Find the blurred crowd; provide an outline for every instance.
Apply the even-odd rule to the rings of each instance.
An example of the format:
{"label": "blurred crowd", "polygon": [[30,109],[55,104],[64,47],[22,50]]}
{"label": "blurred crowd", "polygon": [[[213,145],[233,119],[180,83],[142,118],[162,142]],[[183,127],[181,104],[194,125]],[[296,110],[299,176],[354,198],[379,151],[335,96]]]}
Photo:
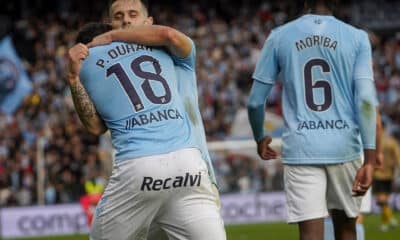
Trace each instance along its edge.
{"label": "blurred crowd", "polygon": [[[97,137],[86,132],[76,115],[65,79],[66,52],[74,43],[77,31],[84,23],[98,19],[101,14],[105,18],[107,5],[99,1],[88,3],[86,7],[74,8],[76,1],[53,1],[59,4],[56,11],[45,11],[45,15],[22,13],[14,15],[11,30],[14,43],[33,84],[33,90],[13,116],[0,115],[0,206],[28,205],[43,202],[47,204],[77,202],[86,191],[89,183],[102,187],[106,184],[110,166],[111,150],[107,136]],[[192,0],[192,1],[167,1],[151,9],[157,23],[175,27],[193,38],[197,47],[197,72],[200,107],[207,135],[207,141],[228,139],[237,110],[244,108],[251,84],[251,77],[262,46],[271,29],[286,22],[295,17],[301,7],[291,1],[283,0],[273,4],[266,1],[229,4],[225,1],[215,1],[220,4]],[[283,189],[282,166],[279,162],[263,163],[253,156],[237,153],[212,153],[218,180],[222,193],[236,192],[279,191]],[[383,35],[371,33],[371,41],[373,45],[375,77],[382,115],[388,126],[388,131],[400,140],[400,34]],[[280,86],[277,85],[269,100],[269,110],[280,115]],[[340,18],[350,22],[353,12],[346,7],[337,12]],[[37,184],[43,184],[43,194],[38,191]],[[37,169],[44,169],[43,173],[38,174]],[[22,1],[29,6],[29,1]],[[45,199],[37,199],[42,195]]]}

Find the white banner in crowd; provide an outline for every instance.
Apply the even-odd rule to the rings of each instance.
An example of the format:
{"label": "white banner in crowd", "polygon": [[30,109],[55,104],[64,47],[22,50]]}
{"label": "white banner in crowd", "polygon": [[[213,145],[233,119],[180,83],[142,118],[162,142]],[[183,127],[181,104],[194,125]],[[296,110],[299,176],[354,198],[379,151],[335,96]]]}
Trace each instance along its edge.
{"label": "white banner in crowd", "polygon": [[231,224],[250,223],[259,222],[278,221],[282,221],[286,219],[285,195],[282,191],[277,193],[243,194],[229,194],[221,196],[221,204],[222,206],[221,211],[225,224]]}
{"label": "white banner in crowd", "polygon": [[4,208],[0,210],[1,237],[5,238],[28,237],[35,237],[53,235],[68,235],[80,233],[88,233],[87,221],[86,216],[83,212],[79,204],[72,204],[70,205],[38,206],[30,207]]}
{"label": "white banner in crowd", "polygon": [[[79,204],[72,204],[70,205],[41,206],[10,208],[4,208],[0,209],[0,237],[5,238],[32,237],[36,237],[52,235],[69,235],[89,232],[86,222],[86,217]],[[237,224],[276,221],[284,221],[286,217],[285,196],[283,192],[275,193],[245,194],[227,194],[221,196],[222,214],[226,224]],[[390,205],[399,212],[400,210],[400,194],[395,194],[390,197]],[[375,214],[379,209],[373,200],[372,210]]]}

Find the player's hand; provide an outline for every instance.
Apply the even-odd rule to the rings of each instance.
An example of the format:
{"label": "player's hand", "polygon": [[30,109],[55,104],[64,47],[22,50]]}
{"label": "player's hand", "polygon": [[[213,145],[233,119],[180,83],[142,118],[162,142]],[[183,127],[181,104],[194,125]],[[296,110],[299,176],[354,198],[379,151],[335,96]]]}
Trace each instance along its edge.
{"label": "player's hand", "polygon": [[384,154],[381,152],[380,152],[377,154],[376,161],[375,169],[383,169]]}
{"label": "player's hand", "polygon": [[101,34],[97,36],[89,43],[87,45],[88,48],[104,45],[107,45],[112,43],[112,34],[110,32],[106,32],[106,33]]}
{"label": "player's hand", "polygon": [[264,137],[264,138],[257,142],[257,150],[259,155],[263,160],[267,160],[276,159],[278,155],[269,145],[272,141],[272,138],[268,136]]}
{"label": "player's hand", "polygon": [[89,54],[89,50],[87,46],[81,43],[79,43],[69,49],[68,54],[67,73],[68,79],[78,78],[82,63],[83,60],[87,58]]}
{"label": "player's hand", "polygon": [[368,190],[372,183],[373,179],[374,165],[372,164],[364,164],[357,172],[353,186],[352,190],[354,194],[353,196],[363,196]]}

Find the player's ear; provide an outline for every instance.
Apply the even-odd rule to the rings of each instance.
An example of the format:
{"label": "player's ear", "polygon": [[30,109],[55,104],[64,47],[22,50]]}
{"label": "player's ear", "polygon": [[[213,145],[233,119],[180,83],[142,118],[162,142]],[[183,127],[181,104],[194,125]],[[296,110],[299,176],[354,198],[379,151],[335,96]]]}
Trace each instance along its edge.
{"label": "player's ear", "polygon": [[147,17],[144,23],[146,25],[153,25],[153,17]]}

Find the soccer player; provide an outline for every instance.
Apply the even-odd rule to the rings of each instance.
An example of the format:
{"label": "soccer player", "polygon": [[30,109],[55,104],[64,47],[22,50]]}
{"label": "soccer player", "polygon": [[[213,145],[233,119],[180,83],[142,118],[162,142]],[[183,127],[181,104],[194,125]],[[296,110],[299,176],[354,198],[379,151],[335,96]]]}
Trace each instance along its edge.
{"label": "soccer player", "polygon": [[[187,66],[179,65],[175,65],[178,78],[185,81],[178,81],[178,91],[185,103],[185,109],[189,115],[193,130],[196,145],[201,151],[203,159],[207,164],[211,180],[215,186],[212,187],[217,194],[215,175],[207,147],[204,128],[198,104],[197,83],[195,69]],[[109,9],[109,15],[113,29],[118,29],[129,28],[133,26],[148,25],[153,24],[153,19],[148,12],[148,1],[144,0],[118,0],[113,2]],[[74,89],[79,89],[78,92],[72,90],[72,96],[74,97],[78,115],[89,132],[96,135],[102,135],[107,129],[99,115],[78,80],[75,84]],[[82,51],[87,52],[88,48],[81,44],[76,51]],[[148,39],[142,39],[147,40],[152,40],[150,35]],[[143,44],[147,44],[147,41],[144,41]]]}
{"label": "soccer player", "polygon": [[[178,77],[178,92],[184,102],[185,109],[189,116],[193,129],[193,133],[195,137],[196,143],[200,150],[209,170],[211,180],[216,185],[214,170],[212,166],[211,159],[207,148],[205,132],[198,103],[197,78],[196,79],[195,67],[176,65],[176,70]],[[148,16],[147,8],[148,4],[147,1],[131,0],[117,0],[111,5],[109,14],[110,16],[113,29],[124,29],[139,25],[151,23],[154,22],[150,16],[147,21],[138,21],[138,15],[143,14]],[[128,42],[134,42],[137,40],[135,35],[129,34],[113,34],[114,41],[120,40],[118,41],[124,40]],[[137,7],[138,2],[142,4],[140,11]],[[136,15],[131,13],[136,11]],[[107,38],[107,35],[102,36]]]}
{"label": "soccer player", "polygon": [[400,169],[400,148],[398,143],[395,138],[389,135],[385,132],[385,124],[383,124],[383,135],[382,139],[383,157],[383,163],[381,168],[375,170],[374,174],[373,191],[376,198],[378,204],[381,208],[381,221],[380,230],[384,232],[388,231],[390,227],[398,227],[398,221],[394,217],[391,209],[388,203],[389,196],[392,191],[392,186],[395,174],[396,167]]}
{"label": "soccer player", "polygon": [[[376,99],[373,79],[371,49],[367,33],[337,20],[332,14],[336,2],[327,0],[305,0],[305,6],[307,14],[272,31],[265,43],[253,76],[254,80],[248,103],[249,117],[260,158],[267,160],[277,158],[277,153],[269,146],[271,138],[265,135],[263,127],[265,107],[265,101],[272,87],[280,74],[283,84],[283,112],[285,127],[283,135],[282,158],[284,165],[284,177],[288,211],[288,222],[299,224],[300,239],[315,240],[323,240],[323,220],[328,214],[331,210],[336,240],[356,239],[355,223],[360,209],[361,198],[371,185],[375,158],[375,131]],[[365,161],[363,165],[359,156],[363,147]],[[361,134],[362,144],[359,137]]]}
{"label": "soccer player", "polygon": [[[205,132],[198,101],[197,80],[194,65],[195,65],[194,61],[192,66],[188,65],[175,65],[175,69],[177,74],[177,78],[178,92],[184,103],[185,110],[189,117],[191,125],[193,129],[192,133],[195,140],[196,147],[200,149],[202,155],[202,159],[206,162],[208,169],[209,176],[213,184],[212,188],[218,200],[218,205],[220,205],[215,175],[211,160],[207,146]],[[148,11],[148,1],[128,0],[116,0],[110,7],[109,14],[113,29],[125,29],[144,24],[151,24],[153,21],[152,17],[147,17],[147,21],[138,20],[140,15],[149,16]],[[118,35],[118,31],[114,31],[114,34],[105,34],[96,38],[98,40],[103,41],[108,38],[109,41],[119,41],[134,42],[138,40],[136,36],[140,37],[144,36],[142,32],[140,35],[131,34],[135,32],[135,29],[130,29],[133,31],[129,33],[122,31]],[[158,234],[153,234],[155,239],[161,239],[160,233]],[[193,59],[195,59],[195,48],[193,48]],[[141,8],[138,8],[138,3],[141,3]],[[153,228],[154,232],[158,232],[154,226]],[[142,43],[146,44],[149,42],[145,41]]]}
{"label": "soccer player", "polygon": [[[178,78],[185,80],[183,81],[178,81],[179,93],[185,101],[185,109],[189,115],[192,126],[194,130],[192,132],[196,140],[195,142],[197,147],[201,149],[202,157],[206,162],[211,179],[213,183],[212,189],[218,201],[218,194],[215,185],[215,177],[206,145],[204,130],[198,106],[196,80],[194,70],[194,62],[191,64],[175,65]],[[110,9],[110,12],[113,28],[125,28],[137,25],[150,24],[152,23],[152,18],[148,17],[147,8],[147,1],[122,0],[120,1],[115,1]],[[81,105],[77,107],[78,112],[81,118],[91,132],[95,134],[100,134],[106,130],[105,126],[101,124],[101,120],[89,98],[79,81],[73,83],[78,86],[79,91],[76,92],[79,93],[72,96],[80,98],[82,100],[74,101]],[[83,51],[87,51],[86,47],[81,45],[77,52]],[[193,60],[194,58],[194,47],[193,49]],[[158,236],[153,239],[160,239]],[[149,33],[150,38],[153,33]],[[159,41],[158,45],[163,45]],[[153,40],[151,37],[149,41]],[[174,37],[172,34],[170,37]],[[143,43],[147,43],[145,40]]]}
{"label": "soccer player", "polygon": [[[226,239],[217,204],[216,196],[212,190],[212,183],[208,177],[207,168],[193,142],[189,120],[177,91],[177,83],[174,63],[193,67],[194,59],[193,43],[184,35],[178,32],[177,39],[171,39],[167,29],[162,26],[135,27],[135,32],[146,35],[151,32],[154,43],[165,42],[172,57],[160,48],[120,42],[115,42],[110,45],[92,48],[89,55],[83,63],[80,75],[83,84],[105,124],[111,132],[113,143],[117,151],[113,174],[98,206],[91,234],[92,239],[104,238],[109,239],[138,239],[147,236],[151,224],[155,222],[171,237],[186,239],[203,239],[210,237],[217,239]],[[81,31],[78,37],[79,42],[86,43],[85,38],[98,34],[96,26],[89,25]]]}

